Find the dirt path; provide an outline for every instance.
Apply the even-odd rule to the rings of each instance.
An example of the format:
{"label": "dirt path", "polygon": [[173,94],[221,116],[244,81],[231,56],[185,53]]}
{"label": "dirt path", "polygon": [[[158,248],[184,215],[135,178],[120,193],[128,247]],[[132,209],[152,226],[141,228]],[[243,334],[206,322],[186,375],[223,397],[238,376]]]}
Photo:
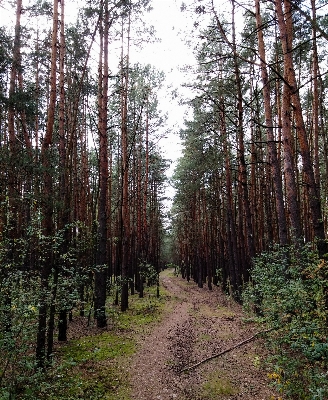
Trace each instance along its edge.
{"label": "dirt path", "polygon": [[167,270],[161,277],[162,285],[170,292],[171,298],[168,305],[169,310],[159,325],[155,327],[151,333],[143,338],[140,343],[140,349],[132,360],[130,373],[132,388],[132,398],[136,400],[164,400],[239,399],[266,400],[277,399],[277,395],[268,385],[268,380],[265,372],[261,370],[261,361],[263,357],[263,343],[259,340],[254,341],[230,352],[221,357],[212,360],[188,372],[181,372],[181,370],[203,359],[228,348],[248,338],[257,332],[258,328],[251,324],[243,322],[243,315],[240,306],[231,301],[216,286],[211,293],[207,288],[200,289],[193,283],[188,283],[180,278],[176,278]]}

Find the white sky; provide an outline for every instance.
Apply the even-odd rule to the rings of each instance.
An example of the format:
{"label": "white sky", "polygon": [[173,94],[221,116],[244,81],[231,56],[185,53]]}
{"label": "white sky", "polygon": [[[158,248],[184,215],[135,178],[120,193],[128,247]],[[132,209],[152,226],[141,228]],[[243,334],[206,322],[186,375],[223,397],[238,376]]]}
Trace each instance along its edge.
{"label": "white sky", "polygon": [[[189,36],[185,33],[191,29],[193,21],[190,20],[190,15],[185,12],[181,12],[180,8],[183,0],[152,0],[150,5],[153,9],[149,12],[145,12],[141,18],[145,22],[147,26],[154,26],[155,30],[155,37],[153,42],[143,43],[141,48],[131,44],[129,55],[130,63],[150,64],[160,71],[164,72],[166,78],[162,89],[158,92],[159,108],[163,113],[167,113],[168,117],[167,123],[163,128],[163,137],[158,144],[162,151],[164,157],[173,161],[170,168],[167,172],[168,178],[172,175],[178,158],[181,154],[181,146],[179,136],[179,131],[183,126],[184,116],[187,111],[187,107],[179,104],[179,98],[190,95],[190,91],[182,87],[181,84],[186,83],[190,77],[187,77],[180,69],[187,64],[194,64],[195,60],[192,51],[186,44],[184,39]],[[71,9],[67,0],[66,0],[65,5],[66,22],[69,18],[68,14]],[[168,185],[166,196],[173,198],[174,193],[173,188]],[[119,55],[121,43],[118,41],[114,46]],[[177,90],[178,97],[174,99],[172,97],[172,90]],[[113,61],[114,63],[113,68],[117,67],[118,61],[114,56]],[[84,0],[78,0],[77,4],[82,4]]]}
{"label": "white sky", "polygon": [[[194,64],[194,58],[191,50],[183,41],[181,27],[185,27],[190,21],[187,20],[187,14],[180,11],[181,0],[152,0],[152,4],[153,10],[143,16],[143,19],[149,24],[154,26],[156,31],[156,37],[161,41],[153,43],[144,44],[143,49],[131,48],[130,59],[132,63],[136,61],[145,64],[151,64],[159,70],[164,72],[166,77],[165,86],[159,95],[160,103],[159,108],[168,113],[168,128],[172,128],[177,132],[183,125],[183,116],[186,108],[178,105],[178,99],[173,100],[171,95],[172,89],[177,89],[178,93],[182,94],[183,89],[179,86],[186,82],[187,78],[181,69],[185,64]],[[175,158],[180,155],[180,149],[177,136],[170,135],[166,142],[161,144],[170,153],[169,158]]]}
{"label": "white sky", "polygon": [[[185,33],[183,29],[188,30],[188,26],[192,23],[188,17],[187,13],[181,12],[180,7],[183,0],[152,0],[152,4],[153,10],[143,16],[143,20],[155,27],[156,35],[160,42],[144,44],[143,49],[131,48],[130,57],[131,63],[138,62],[145,64],[151,64],[159,70],[164,72],[166,77],[165,85],[162,90],[158,93],[159,103],[159,108],[164,112],[168,112],[168,117],[167,126],[163,128],[171,130],[166,139],[161,139],[160,146],[164,153],[164,157],[168,158],[174,161],[167,174],[169,176],[174,172],[175,162],[181,154],[181,146],[178,134],[183,125],[184,116],[187,111],[186,107],[179,104],[179,97],[185,94],[188,96],[187,89],[182,88],[180,85],[187,82],[188,77],[180,70],[186,64],[194,64],[194,57],[191,49],[184,43]],[[170,94],[175,88],[180,96],[174,100]],[[172,197],[174,193],[173,189],[169,187],[167,191],[167,196]]]}

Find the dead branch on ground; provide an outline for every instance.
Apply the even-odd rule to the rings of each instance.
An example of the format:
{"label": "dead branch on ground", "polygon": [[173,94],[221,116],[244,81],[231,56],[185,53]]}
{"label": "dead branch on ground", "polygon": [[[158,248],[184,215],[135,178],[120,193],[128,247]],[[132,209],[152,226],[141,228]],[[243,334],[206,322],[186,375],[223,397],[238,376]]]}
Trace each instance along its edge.
{"label": "dead branch on ground", "polygon": [[213,359],[221,356],[241,346],[250,342],[259,336],[263,334],[265,334],[275,329],[276,328],[272,328],[267,330],[258,332],[251,337],[241,342],[240,342],[232,347],[221,352],[213,355],[207,358],[202,360],[195,364],[189,367],[182,369],[181,372],[185,372],[194,369],[204,363]]}

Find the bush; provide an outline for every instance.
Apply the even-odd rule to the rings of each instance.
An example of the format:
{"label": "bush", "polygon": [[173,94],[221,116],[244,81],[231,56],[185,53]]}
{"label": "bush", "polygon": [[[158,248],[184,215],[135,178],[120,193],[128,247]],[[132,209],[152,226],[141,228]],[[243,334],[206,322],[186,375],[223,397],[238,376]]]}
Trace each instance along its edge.
{"label": "bush", "polygon": [[274,328],[267,340],[273,355],[268,360],[271,371],[268,375],[287,399],[328,399],[328,375],[327,371],[328,351],[327,339],[328,335],[327,307],[328,303],[328,267],[326,261],[320,259],[310,246],[306,245],[302,247],[275,247],[269,252],[263,254],[254,260],[254,267],[251,273],[251,281],[246,287],[243,294],[244,307],[249,311],[257,314],[257,318],[270,328]]}
{"label": "bush", "polygon": [[14,274],[10,274],[5,278],[0,279],[0,350],[1,354],[0,361],[0,399],[15,398],[16,395],[30,386],[34,386],[35,382],[39,383],[40,373],[36,370],[35,353],[33,345],[37,331],[37,315],[38,311],[37,298],[34,294],[38,285],[37,281],[29,278],[27,274],[16,271]]}

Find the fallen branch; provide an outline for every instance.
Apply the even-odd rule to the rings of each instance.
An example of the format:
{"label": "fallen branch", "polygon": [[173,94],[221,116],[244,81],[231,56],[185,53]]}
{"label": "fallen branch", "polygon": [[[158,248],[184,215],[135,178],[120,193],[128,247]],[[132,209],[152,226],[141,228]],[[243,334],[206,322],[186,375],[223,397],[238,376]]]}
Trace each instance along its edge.
{"label": "fallen branch", "polygon": [[232,347],[221,352],[213,355],[207,358],[202,360],[195,364],[189,367],[182,369],[181,372],[183,372],[191,370],[206,362],[223,355],[253,340],[259,336],[263,334],[265,334],[275,329],[276,328],[272,328],[267,330],[258,332],[256,334],[249,338],[237,344]]}

